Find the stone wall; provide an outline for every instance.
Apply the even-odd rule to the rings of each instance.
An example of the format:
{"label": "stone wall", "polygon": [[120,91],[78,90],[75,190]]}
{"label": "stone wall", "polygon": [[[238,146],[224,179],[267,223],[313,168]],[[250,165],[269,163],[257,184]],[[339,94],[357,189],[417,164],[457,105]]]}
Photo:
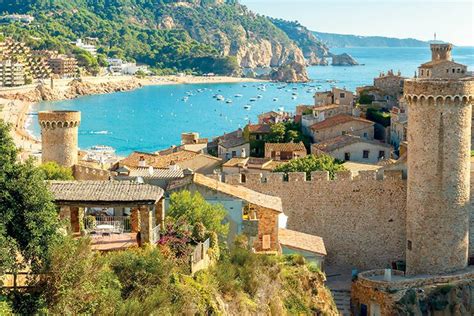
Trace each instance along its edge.
{"label": "stone wall", "polygon": [[268,174],[262,179],[260,174],[247,174],[245,183],[241,183],[241,174],[226,175],[226,182],[233,184],[240,184],[262,193],[280,197],[282,200],[284,213],[288,216],[288,228],[323,237],[328,253],[327,264],[345,266],[349,265],[362,269],[384,268],[393,261],[405,259],[406,180],[402,179],[401,171],[387,171],[383,174],[372,171],[364,171],[354,178],[350,172],[341,172],[337,174],[335,180],[329,180],[328,172],[312,172],[312,181],[306,181],[305,173],[290,173],[287,181],[283,181],[283,175],[278,173]]}
{"label": "stone wall", "polygon": [[72,169],[73,169],[73,175],[76,180],[109,180],[110,176],[110,172],[107,170],[89,167],[86,166],[74,165]]}

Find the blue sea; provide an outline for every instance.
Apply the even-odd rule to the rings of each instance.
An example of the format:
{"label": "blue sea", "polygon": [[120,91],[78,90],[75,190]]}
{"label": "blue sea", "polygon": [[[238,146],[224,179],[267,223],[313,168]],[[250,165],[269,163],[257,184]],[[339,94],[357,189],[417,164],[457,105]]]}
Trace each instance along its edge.
{"label": "blue sea", "polygon": [[[257,115],[265,111],[281,109],[292,112],[298,104],[313,104],[313,96],[315,92],[330,89],[332,85],[353,90],[359,86],[372,84],[373,80],[380,72],[392,69],[396,71],[400,70],[404,76],[412,77],[420,64],[431,59],[430,48],[345,48],[331,50],[335,53],[347,52],[364,65],[349,67],[321,66],[309,67],[308,72],[313,82],[306,84],[292,84],[266,83],[264,91],[259,83],[171,85],[165,86],[149,86],[134,91],[82,97],[72,100],[39,103],[33,111],[52,110],[78,110],[82,112],[82,121],[79,131],[79,145],[83,150],[95,145],[106,145],[114,147],[118,155],[126,155],[135,150],[146,151],[155,151],[180,143],[180,133],[185,132],[199,132],[202,137],[211,137],[223,134],[244,126],[249,122],[257,122]],[[452,56],[456,62],[467,64],[472,72],[474,65],[474,47],[454,47]],[[40,135],[39,126],[34,116],[30,128],[35,137]],[[233,103],[216,100],[212,97],[218,93]],[[244,109],[245,105],[251,105],[250,109]]]}

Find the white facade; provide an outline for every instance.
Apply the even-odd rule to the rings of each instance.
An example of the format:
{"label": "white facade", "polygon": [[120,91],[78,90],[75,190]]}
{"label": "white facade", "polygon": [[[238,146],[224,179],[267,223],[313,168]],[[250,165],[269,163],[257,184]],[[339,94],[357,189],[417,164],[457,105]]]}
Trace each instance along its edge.
{"label": "white facade", "polygon": [[75,43],[74,41],[75,46],[80,48],[90,53],[94,56],[98,55],[97,54],[97,49],[95,45],[87,44],[82,41],[82,39],[77,39]]}
{"label": "white facade", "polygon": [[[371,142],[365,142],[361,141],[356,143],[351,144],[326,152],[326,153],[335,158],[342,161],[350,161],[364,163],[376,164],[381,160],[390,158],[391,152],[391,147],[387,145],[382,143],[378,144]],[[317,151],[312,147],[312,153],[316,155]]]}

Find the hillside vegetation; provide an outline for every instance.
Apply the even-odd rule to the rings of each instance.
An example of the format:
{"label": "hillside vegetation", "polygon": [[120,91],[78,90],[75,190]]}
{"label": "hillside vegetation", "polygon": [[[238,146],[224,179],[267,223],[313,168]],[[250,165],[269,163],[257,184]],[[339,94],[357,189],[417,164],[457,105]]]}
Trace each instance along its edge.
{"label": "hillside vegetation", "polygon": [[[298,38],[291,38],[268,18],[257,15],[235,1],[203,0],[176,1],[172,0],[26,0],[28,1],[0,2],[0,13],[24,13],[33,15],[36,21],[29,25],[13,24],[0,26],[0,32],[18,39],[27,40],[35,47],[41,49],[56,49],[62,52],[71,52],[70,42],[80,38],[91,37],[99,39],[99,53],[109,56],[147,64],[157,69],[180,70],[194,70],[198,72],[214,72],[224,74],[240,74],[241,68],[278,67],[294,62],[305,64],[302,50],[297,46]],[[316,55],[325,50],[324,46],[316,42],[312,44]]]}
{"label": "hillside vegetation", "polygon": [[317,32],[313,32],[317,39],[318,39],[324,43],[329,47],[339,47],[343,48],[348,47],[426,47],[430,43],[410,38],[403,39],[386,37],[378,36],[366,36],[350,35],[327,33]]}

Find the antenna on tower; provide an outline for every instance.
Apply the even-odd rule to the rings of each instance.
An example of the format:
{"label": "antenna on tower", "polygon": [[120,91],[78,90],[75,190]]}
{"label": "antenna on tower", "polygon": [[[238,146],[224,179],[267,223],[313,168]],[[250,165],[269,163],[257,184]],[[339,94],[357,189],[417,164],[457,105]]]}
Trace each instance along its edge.
{"label": "antenna on tower", "polygon": [[434,41],[436,41],[437,35],[435,31],[434,34]]}

